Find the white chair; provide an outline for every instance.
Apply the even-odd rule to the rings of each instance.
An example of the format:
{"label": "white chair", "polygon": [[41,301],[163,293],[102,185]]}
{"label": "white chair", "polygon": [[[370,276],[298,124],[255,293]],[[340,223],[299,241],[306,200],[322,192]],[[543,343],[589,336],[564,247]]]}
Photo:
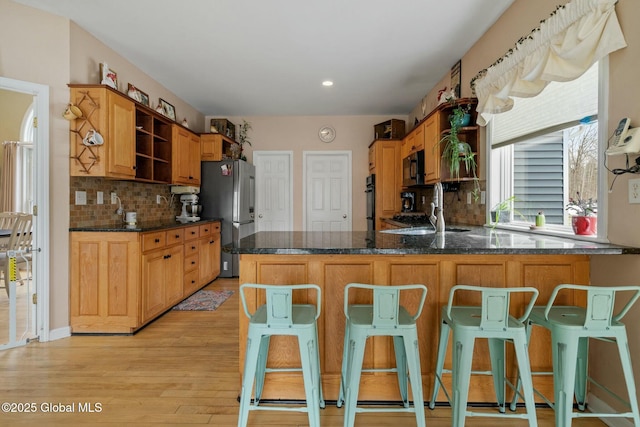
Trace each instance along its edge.
{"label": "white chair", "polygon": [[[30,252],[32,243],[32,215],[28,214],[18,213],[16,214],[11,214],[15,216],[11,234],[8,240],[7,246],[0,251],[0,274],[4,280],[4,286],[8,296],[9,295],[8,276],[9,278],[7,252],[12,251],[16,251],[18,255],[16,258],[16,266],[31,264],[31,256]],[[21,284],[24,279],[20,278]]]}

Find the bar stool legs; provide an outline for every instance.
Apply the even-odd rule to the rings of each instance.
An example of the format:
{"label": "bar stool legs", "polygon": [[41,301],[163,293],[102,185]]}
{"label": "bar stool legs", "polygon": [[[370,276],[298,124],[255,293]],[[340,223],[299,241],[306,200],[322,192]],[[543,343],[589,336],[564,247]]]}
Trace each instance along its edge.
{"label": "bar stool legs", "polygon": [[[427,289],[422,285],[388,286],[379,286],[359,284],[349,284],[345,289],[345,307],[346,323],[342,365],[341,386],[337,403],[338,408],[344,406],[344,427],[354,427],[356,413],[371,412],[415,412],[417,427],[425,427],[424,401],[420,365],[416,320],[420,315],[426,297]],[[373,336],[392,336],[396,361],[396,369],[383,369],[383,371],[396,371],[403,408],[366,408],[358,406],[358,395],[362,371],[368,372],[380,369],[362,370],[367,338]],[[400,292],[413,289],[422,291],[419,307],[414,315],[409,314],[405,308],[399,305]],[[348,305],[348,295],[351,288],[369,289],[373,291],[373,304],[355,305]],[[408,384],[410,383],[414,406],[410,406]]]}
{"label": "bar stool legs", "polygon": [[[533,288],[487,288],[459,285],[451,289],[448,305],[442,309],[442,318],[433,392],[429,404],[430,409],[434,409],[438,393],[442,387],[452,407],[452,426],[463,427],[468,416],[511,418],[523,418],[528,420],[530,426],[535,427],[537,423],[525,327],[523,321],[530,312],[539,292]],[[505,414],[505,386],[507,382],[505,375],[505,345],[508,341],[513,343],[517,361],[521,374],[527,414]],[[503,415],[495,415],[490,413],[469,411],[467,407],[471,374],[492,374],[499,411]],[[488,339],[491,363],[491,372],[472,371],[473,353],[475,342],[479,338]],[[509,303],[510,295],[515,292],[528,293],[532,295],[523,317],[518,319],[509,314]],[[455,293],[463,291],[481,293],[482,306],[452,306]],[[450,333],[453,337],[452,348],[452,370],[444,370],[444,364]],[[452,386],[450,395],[444,387],[441,375],[446,372],[452,373]]]}
{"label": "bar stool legs", "polygon": [[[534,325],[547,328],[551,332],[554,388],[554,403],[541,395],[544,399],[555,411],[556,427],[570,427],[574,418],[581,417],[632,418],[636,426],[640,426],[640,415],[625,324],[619,322],[640,296],[640,286],[604,287],[563,284],[554,289],[546,306],[534,307],[528,318],[528,338]],[[628,402],[588,377],[588,348],[589,338],[607,342],[616,343],[627,387]],[[630,411],[621,413],[576,412],[573,410],[574,398],[580,411],[585,411],[586,405],[587,380],[628,405]],[[564,290],[568,290],[586,295],[586,307],[553,305],[559,293]],[[625,292],[632,294],[625,306],[616,313],[614,310],[616,294]],[[518,398],[517,394],[511,404],[514,408]]]}
{"label": "bar stool legs", "polygon": [[[321,289],[315,285],[304,285],[276,286],[253,284],[245,284],[240,287],[241,299],[245,313],[250,320],[247,335],[247,342],[244,369],[240,397],[240,407],[237,427],[246,427],[250,410],[299,411],[308,413],[309,425],[313,427],[320,427],[320,409],[325,407],[320,374],[317,322],[320,313],[321,301]],[[302,372],[305,391],[306,407],[285,406],[260,406],[266,372],[290,371],[294,370]],[[301,363],[301,369],[291,369],[267,368],[267,360],[271,335],[285,335],[297,337]],[[264,290],[266,294],[266,303],[250,313],[247,306],[245,292],[247,288]],[[293,291],[298,289],[315,289],[317,297],[317,304],[292,304]],[[254,390],[254,403],[250,402]]]}

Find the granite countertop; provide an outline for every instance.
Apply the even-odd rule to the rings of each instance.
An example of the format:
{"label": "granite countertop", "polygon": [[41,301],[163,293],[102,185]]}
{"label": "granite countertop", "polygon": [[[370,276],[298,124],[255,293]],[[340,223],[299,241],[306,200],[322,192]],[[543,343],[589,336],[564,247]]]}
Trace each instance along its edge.
{"label": "granite countertop", "polygon": [[111,226],[78,227],[73,227],[69,228],[69,231],[74,232],[140,232],[157,231],[179,227],[194,225],[199,225],[217,221],[221,221],[221,218],[202,218],[198,221],[181,223],[176,220],[148,221],[140,221],[134,226],[128,226],[123,223]]}
{"label": "granite countertop", "polygon": [[610,244],[593,242],[553,236],[488,228],[479,226],[454,226],[458,229],[464,228],[469,231],[447,232],[442,235],[431,234],[421,235],[407,235],[368,231],[338,232],[304,232],[300,231],[278,232],[259,232],[244,238],[234,247],[227,245],[223,246],[223,251],[242,254],[283,254],[287,255],[306,254],[378,254],[391,255],[414,254],[582,254],[590,255],[603,254],[640,254],[640,248],[626,247]]}

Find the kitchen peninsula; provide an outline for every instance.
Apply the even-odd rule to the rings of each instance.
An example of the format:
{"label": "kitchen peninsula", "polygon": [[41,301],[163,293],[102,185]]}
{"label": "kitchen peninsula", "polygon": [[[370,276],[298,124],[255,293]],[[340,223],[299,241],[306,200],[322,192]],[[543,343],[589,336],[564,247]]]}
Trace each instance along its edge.
{"label": "kitchen peninsula", "polygon": [[[426,394],[432,386],[439,327],[440,307],[447,301],[450,288],[457,284],[500,287],[534,286],[540,290],[539,304],[544,304],[555,286],[561,283],[590,284],[590,255],[639,254],[640,249],[534,234],[507,231],[473,226],[443,234],[407,235],[367,231],[357,232],[260,232],[242,239],[236,248],[222,247],[240,254],[240,283],[286,284],[313,283],[322,288],[322,313],[318,320],[323,389],[326,400],[336,400],[339,388],[345,318],[343,311],[343,289],[346,284],[353,282],[387,285],[422,283],[428,287],[427,299],[418,327],[423,386]],[[363,373],[359,400],[399,400],[395,373]],[[299,373],[270,373],[263,394],[263,399],[304,399],[304,390]],[[299,366],[297,343],[288,337],[272,337],[268,366],[287,367]],[[394,367],[392,340],[385,337],[376,337],[368,340],[364,367]],[[549,336],[537,330],[532,337],[531,348],[538,348],[531,355],[532,366],[537,370],[551,367]],[[491,377],[472,378],[469,401],[490,402],[495,400]],[[480,342],[475,348],[474,369],[486,370],[490,367],[486,343]],[[240,373],[243,367],[248,320],[240,308]],[[551,377],[535,377],[536,387],[542,391],[552,393]],[[246,294],[250,310],[265,302],[263,296],[257,292]],[[295,303],[313,302],[314,295],[301,292],[295,295]],[[417,297],[401,301],[410,311],[419,302]],[[356,293],[350,303],[372,303]],[[514,300],[512,305],[516,311],[522,308],[522,300]],[[580,303],[568,295],[561,303]],[[457,304],[478,304],[478,301],[461,301]],[[513,378],[516,369],[508,369],[508,374]],[[439,401],[446,400],[441,393]]]}

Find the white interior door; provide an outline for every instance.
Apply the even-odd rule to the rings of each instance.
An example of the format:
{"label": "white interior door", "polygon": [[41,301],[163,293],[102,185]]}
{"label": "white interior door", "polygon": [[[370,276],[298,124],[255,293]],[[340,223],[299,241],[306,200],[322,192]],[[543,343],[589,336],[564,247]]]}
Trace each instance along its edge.
{"label": "white interior door", "polygon": [[351,151],[319,151],[319,152],[303,152],[303,171],[304,179],[303,204],[304,230],[309,231],[352,231],[352,166]]}
{"label": "white interior door", "polygon": [[[37,338],[41,341],[48,341],[49,337],[49,292],[48,281],[49,275],[48,250],[49,215],[48,211],[49,135],[49,86],[0,77],[0,104],[5,104],[3,108],[10,108],[18,97],[25,97],[32,106],[22,119],[21,136],[27,133],[32,134],[31,148],[23,153],[18,170],[21,171],[20,182],[16,188],[23,200],[16,209],[33,214],[32,237],[32,254],[28,269],[20,272],[22,283],[14,283],[16,292],[11,292],[8,299],[4,288],[0,297],[0,350],[26,344],[29,340]],[[16,118],[8,111],[7,116]],[[9,284],[5,277],[4,286]]]}
{"label": "white interior door", "polygon": [[293,185],[292,172],[292,165],[293,151],[253,151],[253,158],[256,169],[256,208],[255,231],[293,231],[293,214],[292,189]]}

